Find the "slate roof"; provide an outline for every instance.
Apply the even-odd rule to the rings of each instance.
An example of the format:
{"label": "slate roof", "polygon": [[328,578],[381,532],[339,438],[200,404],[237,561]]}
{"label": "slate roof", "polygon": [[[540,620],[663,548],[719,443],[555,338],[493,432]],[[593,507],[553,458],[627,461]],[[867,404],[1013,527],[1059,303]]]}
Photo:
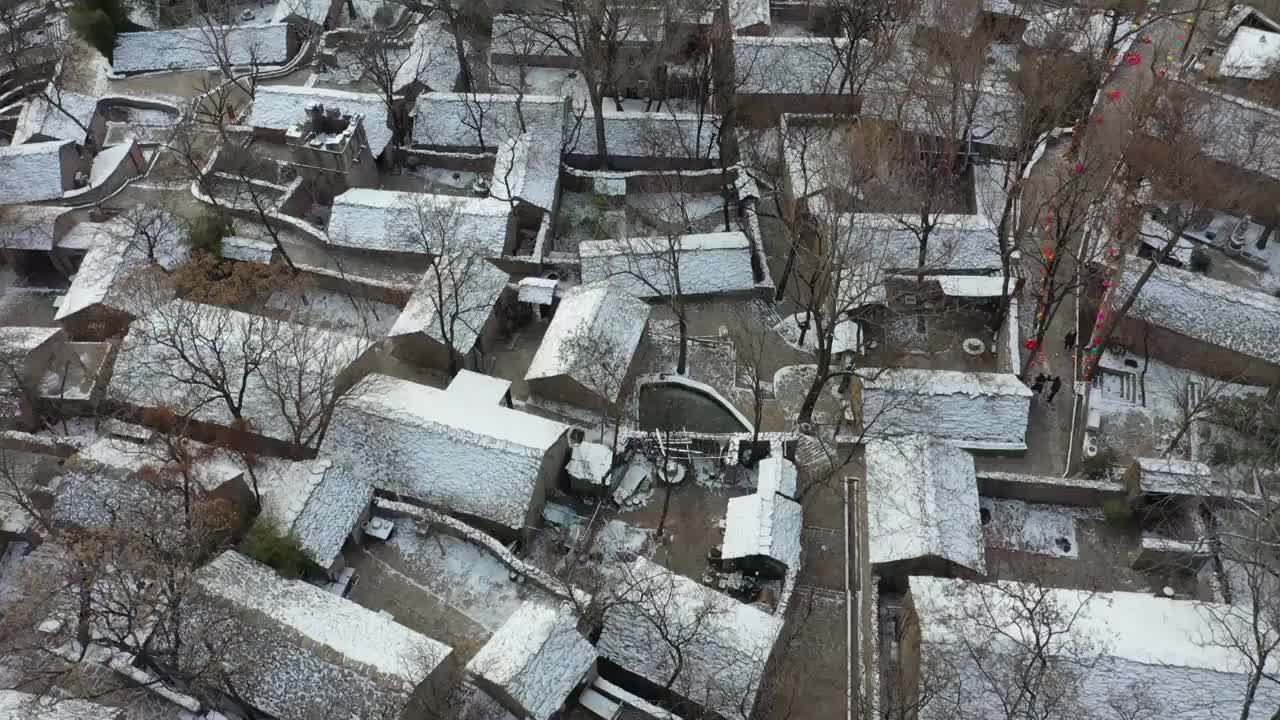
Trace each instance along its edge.
{"label": "slate roof", "polygon": [[582,287],[562,299],[525,376],[526,381],[567,375],[589,391],[596,392],[605,389],[609,396],[602,399],[608,402],[616,401],[622,389],[622,380],[626,375],[638,347],[650,314],[650,306],[621,289],[604,283]]}

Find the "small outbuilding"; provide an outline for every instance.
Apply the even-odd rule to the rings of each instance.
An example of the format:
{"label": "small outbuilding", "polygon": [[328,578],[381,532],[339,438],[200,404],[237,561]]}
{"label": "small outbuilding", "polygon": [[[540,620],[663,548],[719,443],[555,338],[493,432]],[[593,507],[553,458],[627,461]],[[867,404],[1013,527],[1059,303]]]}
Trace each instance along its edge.
{"label": "small outbuilding", "polygon": [[[184,626],[203,634],[184,643],[192,662],[215,662],[227,676],[233,677],[239,698],[262,713],[279,718],[328,717],[337,708],[354,717],[403,718],[419,717],[424,708],[439,707],[457,678],[454,654],[450,647],[331,592],[299,580],[284,580],[272,569],[234,551],[226,551],[194,574],[194,594]],[[218,657],[201,657],[215,647]]]}
{"label": "small outbuilding", "polygon": [[60,198],[68,191],[75,189],[75,177],[81,162],[75,143],[67,140],[53,140],[0,147],[0,204],[33,202]]}
{"label": "small outbuilding", "polygon": [[562,709],[568,699],[595,674],[596,650],[577,630],[577,615],[569,605],[553,606],[526,600],[490,638],[466,666],[467,672],[481,688],[517,717],[548,720]]}
{"label": "small outbuilding", "polygon": [[309,559],[325,572],[333,575],[343,568],[342,551],[348,540],[358,542],[373,499],[373,487],[365,477],[348,473],[325,457],[289,464],[274,482],[261,484],[262,517],[274,521],[277,529],[292,536]]}
{"label": "small outbuilding", "polygon": [[465,254],[441,257],[429,266],[389,333],[396,355],[425,367],[448,368],[452,357],[458,367],[474,351],[487,351],[500,333],[504,308],[514,304],[513,292],[508,289],[508,274],[481,256]]}
{"label": "small outbuilding", "polygon": [[119,33],[112,56],[112,70],[123,74],[166,70],[170,71],[199,69],[219,66],[224,61],[234,66],[284,64],[296,50],[298,41],[296,36],[291,37],[290,25],[282,23],[212,27],[191,27],[152,31]]}
{"label": "small outbuilding", "polygon": [[891,368],[858,368],[852,383],[850,411],[868,437],[882,438],[926,434],[966,449],[1001,451],[1021,451],[1026,449],[1026,435],[1032,391],[1014,374]]}
{"label": "small outbuilding", "polygon": [[604,282],[578,288],[562,299],[525,376],[532,392],[540,396],[574,405],[593,407],[612,407],[634,381],[634,359],[643,341],[650,312],[650,306],[622,289]]}
{"label": "small outbuilding", "polygon": [[515,218],[510,203],[487,197],[463,197],[360,188],[345,191],[334,199],[328,230],[329,244],[361,251],[404,253],[418,255],[444,253],[453,254],[465,251],[491,257],[500,257],[511,250],[510,243],[514,237]]}
{"label": "small outbuilding", "polygon": [[[1157,690],[1141,695],[1140,705],[1149,716],[1169,720],[1234,720],[1246,703],[1268,718],[1280,709],[1280,689],[1273,683],[1261,683],[1251,695],[1249,662],[1227,638],[1250,634],[1248,610],[1201,600],[1167,598],[1148,592],[1098,592],[1092,589],[1048,588],[1008,581],[986,583],[918,576],[910,578],[906,617],[901,619],[899,678],[908,694],[928,686],[931,668],[945,668],[948,682],[967,688],[944,703],[930,703],[921,720],[1001,716],[1007,696],[989,681],[992,668],[1021,663],[1033,631],[1054,631],[1045,658],[1051,666],[1074,666],[1069,688],[1074,717],[1101,718],[1113,713],[1119,696],[1133,703],[1135,687]],[[1027,602],[1035,602],[1035,619],[1029,621]],[[1275,672],[1274,661],[1268,661],[1266,673]]]}
{"label": "small outbuilding", "polygon": [[579,246],[583,280],[587,283],[607,281],[640,298],[655,299],[669,297],[677,292],[676,275],[678,270],[680,293],[685,296],[704,296],[728,294],[749,294],[756,290],[756,279],[752,261],[752,243],[742,231],[683,235],[673,239],[663,236],[584,241]]}
{"label": "small outbuilding", "polygon": [[[627,577],[621,600],[609,609],[596,648],[607,664],[601,671],[605,678],[654,703],[673,695],[688,703],[689,707],[728,718],[751,716],[773,648],[781,633],[783,619],[760,608],[742,603],[641,557],[626,568]],[[663,639],[663,633],[680,638],[681,662],[678,666],[670,643]]]}
{"label": "small outbuilding", "polygon": [[554,485],[566,461],[569,426],[505,406],[510,382],[462,370],[445,391],[386,376],[372,376],[370,389],[337,408],[321,452],[347,471],[368,478],[378,490],[408,495],[469,521],[505,541],[525,537],[538,524],[547,489]]}
{"label": "small outbuilding", "polygon": [[725,519],[725,533],[720,559],[734,568],[750,570],[771,577],[781,578],[790,570],[799,571],[801,551],[802,508],[799,503],[776,493],[758,493],[729,499]]}
{"label": "small outbuilding", "polygon": [[865,446],[867,529],[870,561],[882,575],[915,573],[948,576],[969,572],[985,572],[985,552],[974,463],[970,453],[944,441],[924,435],[908,435],[887,439],[871,439]]}
{"label": "small outbuilding", "polygon": [[766,495],[777,494],[790,499],[796,499],[798,471],[794,463],[776,452],[760,460],[756,465],[757,493]]}

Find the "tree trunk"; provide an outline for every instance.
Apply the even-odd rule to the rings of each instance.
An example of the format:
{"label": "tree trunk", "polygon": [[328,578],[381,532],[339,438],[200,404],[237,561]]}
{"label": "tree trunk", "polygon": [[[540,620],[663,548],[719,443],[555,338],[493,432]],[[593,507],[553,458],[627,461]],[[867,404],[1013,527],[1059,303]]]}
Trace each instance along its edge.
{"label": "tree trunk", "polygon": [[597,155],[600,169],[604,170],[609,168],[608,154],[603,115],[603,98],[601,94],[601,89],[588,82],[590,99],[594,117],[594,127],[597,149]]}
{"label": "tree trunk", "polygon": [[469,92],[472,90],[474,81],[464,47],[460,31],[457,26],[456,19],[451,18],[450,26],[460,70],[459,77],[462,92]]}
{"label": "tree trunk", "polygon": [[[672,492],[675,485],[669,482],[665,482],[664,500],[662,509],[657,527],[655,531],[655,537],[662,539],[665,527],[665,522],[668,515]],[[665,473],[665,466],[668,460],[664,457],[662,460],[664,467],[660,470],[660,474]]]}
{"label": "tree trunk", "polygon": [[789,245],[786,262],[784,266],[782,274],[777,283],[775,294],[775,301],[779,301],[783,299],[789,277],[793,270],[798,250],[796,242],[794,239]]}
{"label": "tree trunk", "polygon": [[1105,346],[1120,320],[1124,318],[1136,300],[1144,286],[1159,266],[1175,248],[1185,226],[1180,225],[1157,255],[1153,256],[1130,292],[1117,311],[1110,313],[1099,337],[1098,346]]}
{"label": "tree trunk", "polygon": [[821,398],[821,394],[829,378],[830,363],[831,355],[828,344],[819,338],[817,357],[817,373],[813,382],[807,392],[796,419],[796,425],[810,423],[817,403]]}
{"label": "tree trunk", "polygon": [[1269,239],[1277,227],[1278,223],[1272,222],[1266,225],[1262,233],[1256,243],[1256,248],[1262,250],[1267,248]]}
{"label": "tree trunk", "polygon": [[1114,52],[1116,40],[1120,23],[1120,14],[1118,10],[1113,10],[1106,41],[1104,47],[1103,57],[1106,59]]}
{"label": "tree trunk", "polygon": [[1016,194],[1020,189],[1020,182],[1016,180],[1006,196],[997,230],[998,250],[1000,254],[1003,277],[1002,295],[998,300],[996,311],[993,317],[993,330],[998,332],[1004,322],[1010,306],[1010,286],[1012,278],[1012,249],[1009,234]]}
{"label": "tree trunk", "polygon": [[687,371],[688,331],[687,323],[682,310],[677,316],[678,327],[679,331],[679,346],[677,370],[675,371],[680,375],[685,375]]}

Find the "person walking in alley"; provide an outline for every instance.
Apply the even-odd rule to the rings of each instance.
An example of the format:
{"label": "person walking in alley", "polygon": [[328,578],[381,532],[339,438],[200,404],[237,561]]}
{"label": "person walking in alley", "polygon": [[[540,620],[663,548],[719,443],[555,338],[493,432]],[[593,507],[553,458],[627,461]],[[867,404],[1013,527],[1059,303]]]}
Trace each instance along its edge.
{"label": "person walking in alley", "polygon": [[1066,334],[1064,338],[1064,352],[1070,352],[1074,350],[1076,345],[1077,334],[1076,330],[1073,329]]}
{"label": "person walking in alley", "polygon": [[1036,377],[1030,389],[1038,396],[1042,393],[1044,386],[1048,378],[1044,373],[1040,373]]}
{"label": "person walking in alley", "polygon": [[1051,404],[1061,387],[1062,382],[1059,376],[1054,376],[1050,388],[1050,392],[1047,401]]}

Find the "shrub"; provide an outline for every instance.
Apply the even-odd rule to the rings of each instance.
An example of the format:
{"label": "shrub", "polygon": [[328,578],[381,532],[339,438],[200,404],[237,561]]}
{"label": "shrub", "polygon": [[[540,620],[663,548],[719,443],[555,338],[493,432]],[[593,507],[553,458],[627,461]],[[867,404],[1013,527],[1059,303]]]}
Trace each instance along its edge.
{"label": "shrub", "polygon": [[1123,527],[1131,525],[1133,520],[1134,515],[1133,511],[1126,500],[1122,498],[1113,498],[1104,501],[1102,508],[1105,520],[1110,524]]}
{"label": "shrub", "polygon": [[209,213],[203,213],[187,222],[188,243],[193,251],[206,253],[216,257],[221,254],[221,244],[223,239],[231,234],[231,224],[215,214]]}
{"label": "shrub", "polygon": [[1212,260],[1209,254],[1205,251],[1199,248],[1194,248],[1191,255],[1190,262],[1190,270],[1194,272],[1207,273],[1210,269],[1212,265]]}
{"label": "shrub", "polygon": [[275,523],[266,518],[259,518],[242,540],[239,549],[244,554],[275,569],[282,577],[290,579],[300,578],[315,566],[304,554],[296,537],[291,533],[281,533]]}
{"label": "shrub", "polygon": [[1104,447],[1093,457],[1084,459],[1081,464],[1081,473],[1089,479],[1100,480],[1108,479],[1111,469],[1118,461],[1118,454],[1113,448]]}

